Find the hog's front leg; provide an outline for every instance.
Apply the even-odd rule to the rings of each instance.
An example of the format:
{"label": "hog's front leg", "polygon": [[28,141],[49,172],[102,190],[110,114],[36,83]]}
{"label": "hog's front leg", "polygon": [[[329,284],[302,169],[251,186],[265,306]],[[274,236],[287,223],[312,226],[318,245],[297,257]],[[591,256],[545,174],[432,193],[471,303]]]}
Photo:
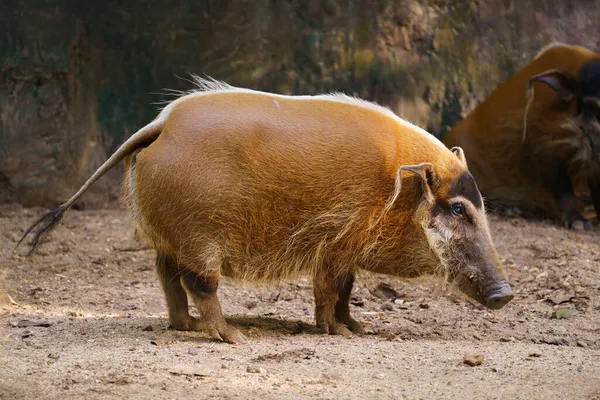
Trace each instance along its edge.
{"label": "hog's front leg", "polygon": [[591,176],[588,180],[588,185],[594,206],[597,216],[597,220],[600,224],[600,173]]}
{"label": "hog's front leg", "polygon": [[591,222],[582,216],[579,209],[578,201],[574,193],[573,187],[566,167],[559,165],[553,165],[544,170],[544,180],[547,187],[553,194],[564,216],[566,228],[572,229],[580,229],[591,230]]}

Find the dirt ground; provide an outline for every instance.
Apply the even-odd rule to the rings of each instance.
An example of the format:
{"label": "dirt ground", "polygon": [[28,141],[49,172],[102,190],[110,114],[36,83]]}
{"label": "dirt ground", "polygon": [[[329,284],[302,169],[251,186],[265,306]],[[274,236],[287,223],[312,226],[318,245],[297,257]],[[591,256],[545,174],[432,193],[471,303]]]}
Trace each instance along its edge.
{"label": "dirt ground", "polygon": [[[352,302],[352,314],[366,326],[368,336],[347,338],[317,334],[314,327],[312,289],[307,279],[262,288],[225,281],[218,290],[224,311],[249,339],[249,345],[231,345],[213,341],[202,333],[170,331],[161,289],[153,270],[154,251],[143,248],[134,238],[124,210],[70,211],[47,243],[31,259],[11,252],[22,232],[43,210],[0,206],[0,265],[6,291],[17,304],[11,304],[6,294],[0,300],[5,304],[0,327],[0,399],[169,399],[306,398],[329,399],[600,399],[600,227],[593,232],[571,232],[549,222],[491,217],[491,224],[497,247],[509,271],[516,299],[500,311],[488,311],[432,279],[404,281],[388,276],[364,274],[358,279]],[[464,356],[484,356],[482,365],[465,365]]]}

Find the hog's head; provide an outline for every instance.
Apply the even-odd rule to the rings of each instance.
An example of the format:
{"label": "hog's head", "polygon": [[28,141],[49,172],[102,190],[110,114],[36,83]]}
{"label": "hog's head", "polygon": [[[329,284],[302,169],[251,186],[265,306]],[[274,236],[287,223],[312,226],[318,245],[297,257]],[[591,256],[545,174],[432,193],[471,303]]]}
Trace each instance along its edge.
{"label": "hog's head", "polygon": [[[556,145],[569,147],[574,153],[572,161],[580,162],[579,168],[595,169],[600,173],[600,60],[594,59],[582,66],[576,75],[557,69],[548,70],[531,77],[529,81],[529,92],[530,102],[533,101],[533,84],[537,82],[544,84],[555,92],[558,100],[568,107],[569,111],[563,125],[568,127],[577,134],[568,140],[562,140],[556,141]],[[527,128],[527,112],[524,123]],[[524,131],[524,140],[527,138]]]}
{"label": "hog's head", "polygon": [[514,298],[506,277],[506,272],[500,261],[491,238],[483,200],[474,179],[468,170],[463,150],[455,146],[452,150],[463,166],[455,176],[438,176],[433,165],[429,163],[401,167],[395,184],[400,185],[400,172],[411,171],[421,179],[422,196],[414,218],[422,228],[429,247],[439,265],[449,280],[455,284],[465,294],[491,309],[500,309]]}

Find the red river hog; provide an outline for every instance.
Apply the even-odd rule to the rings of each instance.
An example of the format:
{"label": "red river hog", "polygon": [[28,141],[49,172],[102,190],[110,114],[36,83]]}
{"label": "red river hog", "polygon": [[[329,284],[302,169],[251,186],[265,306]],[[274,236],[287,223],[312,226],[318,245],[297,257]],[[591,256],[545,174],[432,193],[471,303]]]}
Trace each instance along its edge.
{"label": "red river hog", "polygon": [[563,220],[567,228],[591,229],[591,222],[583,216],[577,192],[589,192],[597,214],[600,214],[600,54],[579,46],[556,43],[541,50],[534,60],[498,87],[473,111],[446,134],[443,140],[447,147],[461,146],[469,161],[469,168],[486,199],[503,207],[515,207],[527,214]]}
{"label": "red river hog", "polygon": [[[123,189],[130,216],[156,252],[156,270],[164,290],[171,328],[182,330],[206,331],[214,338],[233,343],[246,341],[243,335],[225,321],[216,292],[221,275],[242,281],[271,282],[306,275],[313,277],[316,325],[325,333],[346,335],[364,332],[361,324],[349,315],[349,298],[358,269],[404,277],[438,275],[455,284],[462,292],[491,309],[501,308],[514,297],[490,236],[483,200],[460,147],[449,150],[431,134],[401,119],[387,108],[341,94],[306,96],[285,96],[238,88],[216,81],[197,78],[198,88],[169,103],[154,120],[130,137],[66,203],[40,217],[24,234],[23,238],[33,231],[32,252],[80,196],[103,175],[123,159],[126,163]],[[193,300],[201,318],[192,317],[188,311],[188,294]]]}

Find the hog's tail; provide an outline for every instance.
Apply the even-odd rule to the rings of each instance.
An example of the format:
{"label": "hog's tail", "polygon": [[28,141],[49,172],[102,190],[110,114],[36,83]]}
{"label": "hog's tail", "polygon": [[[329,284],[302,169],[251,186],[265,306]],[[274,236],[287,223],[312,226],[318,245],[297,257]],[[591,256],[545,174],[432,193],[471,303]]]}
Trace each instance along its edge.
{"label": "hog's tail", "polygon": [[27,254],[28,256],[32,254],[41,242],[61,220],[66,212],[93,184],[121,161],[142,145],[149,144],[158,138],[164,126],[164,116],[159,114],[159,117],[139,130],[120,146],[104,164],[97,169],[94,173],[74,195],[67,201],[58,207],[44,214],[31,225],[26,231],[15,247],[15,251],[23,240],[33,231],[34,235],[30,249]]}

